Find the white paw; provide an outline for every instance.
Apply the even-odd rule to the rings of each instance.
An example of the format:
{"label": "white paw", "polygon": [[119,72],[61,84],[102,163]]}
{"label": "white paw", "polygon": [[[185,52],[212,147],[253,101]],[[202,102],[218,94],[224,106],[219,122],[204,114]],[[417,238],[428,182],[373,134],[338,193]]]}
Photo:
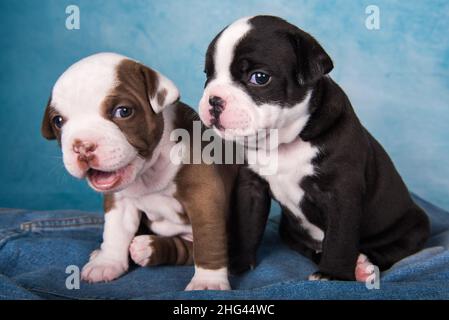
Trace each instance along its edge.
{"label": "white paw", "polygon": [[101,282],[106,282],[111,281],[119,277],[127,271],[128,267],[128,261],[121,261],[112,259],[99,250],[95,250],[91,255],[89,262],[83,267],[81,275],[82,280],[86,281],[90,283]]}
{"label": "white paw", "polygon": [[134,263],[143,267],[149,265],[150,258],[154,251],[151,245],[153,241],[152,236],[148,235],[135,236],[129,248],[130,255]]}
{"label": "white paw", "polygon": [[327,281],[331,280],[330,277],[323,274],[319,272],[316,272],[312,274],[308,277],[309,282],[310,281]]}
{"label": "white paw", "polygon": [[216,270],[212,270],[204,269],[197,267],[194,276],[191,281],[188,285],[185,290],[187,291],[198,290],[230,290],[231,288],[228,279],[227,272],[227,268],[218,269]]}

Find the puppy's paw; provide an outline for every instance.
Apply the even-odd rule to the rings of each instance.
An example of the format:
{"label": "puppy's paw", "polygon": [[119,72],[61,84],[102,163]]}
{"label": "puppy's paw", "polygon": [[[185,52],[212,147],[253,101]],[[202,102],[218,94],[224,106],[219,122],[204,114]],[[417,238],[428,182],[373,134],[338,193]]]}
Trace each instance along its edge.
{"label": "puppy's paw", "polygon": [[185,290],[187,291],[200,290],[229,290],[231,289],[230,285],[228,281],[218,281],[202,279],[192,279],[190,283],[188,285]]}
{"label": "puppy's paw", "polygon": [[315,272],[308,277],[308,280],[313,281],[327,281],[334,280],[334,278],[329,275],[326,274],[318,271],[316,272]]}
{"label": "puppy's paw", "polygon": [[108,282],[113,280],[119,277],[127,271],[128,267],[128,261],[120,261],[110,258],[105,254],[99,250],[95,250],[91,255],[89,262],[83,267],[81,275],[82,280],[86,281],[90,283],[101,282]]}
{"label": "puppy's paw", "polygon": [[375,265],[372,264],[366,255],[362,254],[360,254],[358,258],[355,270],[355,277],[357,281],[362,282],[366,282],[371,276],[375,271]]}
{"label": "puppy's paw", "polygon": [[[365,282],[371,278],[375,271],[376,266],[371,263],[367,256],[363,254],[359,254],[356,265],[354,273],[355,279],[360,282]],[[309,280],[313,281],[322,280],[320,281],[337,280],[355,280],[350,276],[342,278],[338,278],[322,272],[318,271],[309,276]]]}
{"label": "puppy's paw", "polygon": [[155,251],[154,245],[152,245],[154,241],[153,236],[149,235],[141,235],[135,237],[132,242],[129,248],[130,255],[132,260],[138,265],[143,267],[152,264],[151,258]]}
{"label": "puppy's paw", "polygon": [[230,290],[231,288],[228,279],[227,273],[227,269],[225,268],[214,270],[204,269],[197,267],[194,276],[191,281],[188,285],[185,290],[187,291],[198,290]]}

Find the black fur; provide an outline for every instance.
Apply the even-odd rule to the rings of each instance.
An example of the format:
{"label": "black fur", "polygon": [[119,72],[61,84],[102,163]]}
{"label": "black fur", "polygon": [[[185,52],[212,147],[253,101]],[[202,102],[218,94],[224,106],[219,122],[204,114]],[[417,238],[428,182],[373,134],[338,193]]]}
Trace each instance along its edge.
{"label": "black fur", "polygon": [[256,257],[256,253],[262,239],[269,213],[271,201],[268,183],[253,172],[249,168],[242,166],[239,170],[236,186],[234,190],[233,207],[229,221],[229,261],[231,273],[238,274],[254,268],[257,262]]}
{"label": "black fur", "polygon": [[[297,182],[306,193],[299,205],[309,221],[324,230],[325,237],[322,243],[313,240],[301,227],[297,218],[284,207],[280,227],[281,237],[295,249],[319,263],[319,272],[332,278],[353,280],[358,253],[363,253],[383,271],[399,260],[422,249],[429,235],[429,222],[425,213],[413,202],[405,185],[389,157],[382,147],[361,124],[343,90],[326,75],[333,69],[332,61],[324,50],[312,36],[279,18],[267,16],[259,16],[249,20],[253,28],[237,45],[231,69],[235,84],[244,89],[258,105],[264,103],[276,103],[281,108],[288,108],[303,100],[309,90],[313,90],[309,108],[310,117],[299,137],[319,148],[320,152],[313,162],[316,174]],[[268,85],[260,87],[248,85],[248,78],[253,71],[266,71],[273,79]],[[216,38],[209,47],[206,58],[206,71],[209,81],[214,78],[213,56]],[[245,216],[247,225],[258,225],[265,224],[266,217],[264,212],[261,216]],[[250,230],[244,230],[239,234],[249,236],[253,241],[248,247],[252,250],[260,234],[249,235]],[[321,249],[321,254],[315,253]]]}

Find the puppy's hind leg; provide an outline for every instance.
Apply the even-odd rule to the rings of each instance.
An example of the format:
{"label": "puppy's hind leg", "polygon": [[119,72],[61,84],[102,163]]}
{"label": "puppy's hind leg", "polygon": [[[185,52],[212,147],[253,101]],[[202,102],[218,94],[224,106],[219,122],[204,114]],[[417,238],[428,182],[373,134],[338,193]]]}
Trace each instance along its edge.
{"label": "puppy's hind leg", "polygon": [[[354,273],[356,280],[360,282],[366,282],[371,276],[375,270],[375,264],[374,266],[365,254],[359,254],[356,265]],[[322,273],[318,271],[309,276],[309,280],[314,281],[321,280],[321,281],[336,280],[332,276]]]}
{"label": "puppy's hind leg", "polygon": [[153,235],[139,235],[134,238],[130,246],[129,250],[131,258],[137,265],[144,266],[167,265],[193,265],[193,247],[192,242],[189,241],[177,236],[173,237],[165,237]]}
{"label": "puppy's hind leg", "polygon": [[362,251],[366,253],[372,262],[379,267],[380,271],[388,270],[395,263],[421,250],[429,237],[430,231],[429,220],[423,211],[420,208],[416,207],[411,210],[395,225],[385,232],[381,234],[378,238],[384,240],[381,245],[363,242],[361,243]]}

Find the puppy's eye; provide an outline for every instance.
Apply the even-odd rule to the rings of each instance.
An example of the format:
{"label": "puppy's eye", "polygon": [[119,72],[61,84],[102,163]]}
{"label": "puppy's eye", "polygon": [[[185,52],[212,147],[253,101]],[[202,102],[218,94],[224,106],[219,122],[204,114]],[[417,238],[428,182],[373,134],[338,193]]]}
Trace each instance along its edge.
{"label": "puppy's eye", "polygon": [[270,75],[267,74],[262,72],[255,72],[251,74],[249,81],[251,84],[258,85],[260,86],[265,85],[269,82],[271,78]]}
{"label": "puppy's eye", "polygon": [[55,115],[52,119],[53,124],[59,129],[61,129],[63,125],[64,121],[63,117],[58,115],[56,117]]}
{"label": "puppy's eye", "polygon": [[114,118],[126,118],[130,117],[133,113],[133,108],[124,106],[118,106],[120,107],[116,107],[113,111],[112,114]]}

